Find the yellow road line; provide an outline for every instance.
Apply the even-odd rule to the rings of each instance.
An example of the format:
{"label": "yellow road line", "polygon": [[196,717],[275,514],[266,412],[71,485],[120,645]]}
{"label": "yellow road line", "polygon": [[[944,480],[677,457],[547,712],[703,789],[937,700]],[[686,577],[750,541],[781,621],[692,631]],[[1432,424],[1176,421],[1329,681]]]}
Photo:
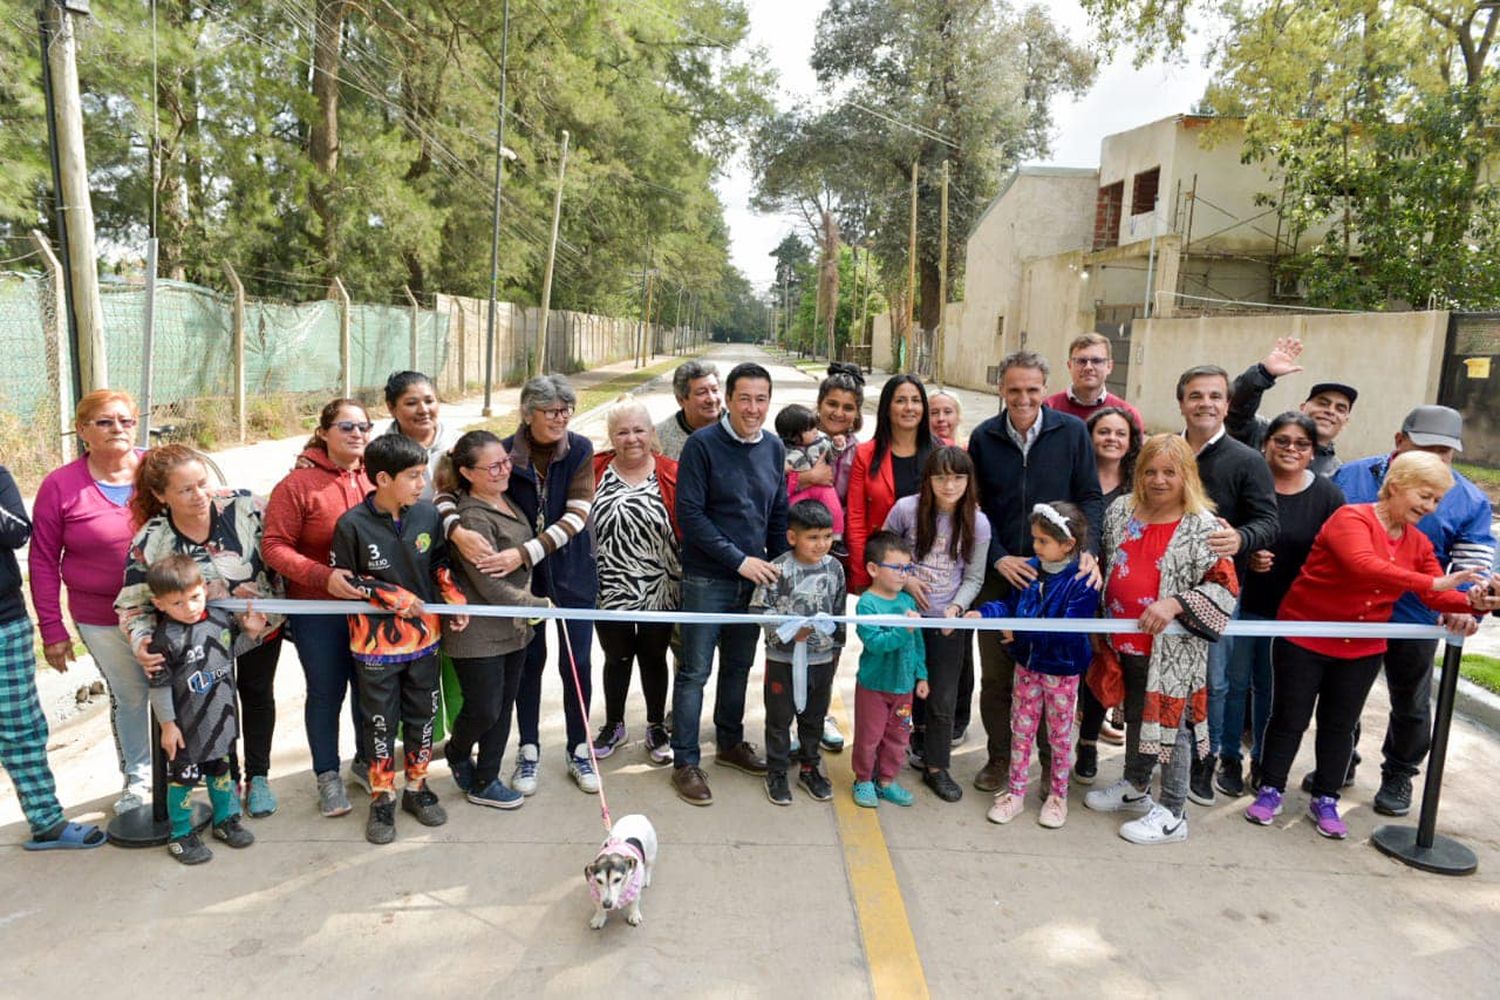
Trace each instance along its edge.
{"label": "yellow road line", "polygon": [[[825,756],[829,777],[834,787],[834,801],[840,839],[875,998],[927,998],[929,994],[921,961],[915,942],[901,891],[876,811],[855,805],[850,792],[854,778],[849,753]],[[842,720],[852,750],[852,720],[836,690],[831,711]]]}

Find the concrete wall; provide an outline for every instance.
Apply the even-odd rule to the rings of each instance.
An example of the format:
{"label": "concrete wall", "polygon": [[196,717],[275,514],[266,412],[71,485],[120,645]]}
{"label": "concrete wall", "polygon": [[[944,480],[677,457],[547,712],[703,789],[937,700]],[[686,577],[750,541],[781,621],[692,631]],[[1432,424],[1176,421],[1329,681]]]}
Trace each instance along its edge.
{"label": "concrete wall", "polygon": [[891,313],[887,312],[876,315],[871,318],[871,340],[872,352],[871,363],[874,368],[889,371],[894,371]]}
{"label": "concrete wall", "polygon": [[1260,413],[1269,416],[1299,406],[1315,382],[1331,379],[1348,383],[1361,392],[1351,422],[1339,439],[1339,453],[1347,459],[1387,450],[1407,411],[1437,399],[1448,319],[1446,311],[1424,312],[1294,315],[1255,317],[1214,317],[1138,320],[1132,325],[1131,360],[1128,399],[1140,408],[1150,430],[1178,430],[1182,426],[1175,399],[1175,381],[1183,369],[1199,363],[1217,363],[1228,370],[1232,378],[1265,355],[1279,336],[1298,336],[1306,345],[1301,360],[1307,371],[1282,378],[1264,397]]}

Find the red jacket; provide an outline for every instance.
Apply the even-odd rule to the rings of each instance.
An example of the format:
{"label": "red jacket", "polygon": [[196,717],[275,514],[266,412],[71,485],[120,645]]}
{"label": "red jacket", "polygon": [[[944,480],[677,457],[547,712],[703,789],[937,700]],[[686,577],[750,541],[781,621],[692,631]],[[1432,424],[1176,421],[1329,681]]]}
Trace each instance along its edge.
{"label": "red jacket", "polygon": [[883,527],[886,518],[897,499],[894,481],[893,465],[889,451],[883,458],[876,476],[870,477],[869,470],[876,443],[872,440],[858,444],[853,462],[846,505],[845,540],[849,552],[848,587],[850,592],[864,591],[872,582],[865,569],[865,548],[867,536]]}
{"label": "red jacket", "polygon": [[288,598],[330,600],[326,587],[331,574],[330,555],[335,524],[344,513],[359,504],[372,487],[362,469],[344,470],[337,467],[322,448],[306,448],[300,458],[308,464],[294,469],[272,490],[264,515],[262,554],[265,563],[284,578]]}
{"label": "red jacket", "polygon": [[[655,459],[655,469],[662,501],[666,508],[675,534],[680,542],[682,535],[677,520],[675,500],[676,494],[678,462],[663,454],[656,454]],[[605,470],[616,455],[613,449],[594,453],[594,473],[596,490]]]}
{"label": "red jacket", "polygon": [[[1458,591],[1433,592],[1431,583],[1445,573],[1435,558],[1432,543],[1422,531],[1407,525],[1400,540],[1392,541],[1375,513],[1373,504],[1351,504],[1338,509],[1324,524],[1301,571],[1281,603],[1278,620],[1307,621],[1389,622],[1397,600],[1409,590],[1435,611],[1463,613],[1471,611],[1466,595]],[[1314,652],[1341,659],[1352,659],[1384,653],[1387,643],[1386,639],[1298,638],[1287,640]]]}

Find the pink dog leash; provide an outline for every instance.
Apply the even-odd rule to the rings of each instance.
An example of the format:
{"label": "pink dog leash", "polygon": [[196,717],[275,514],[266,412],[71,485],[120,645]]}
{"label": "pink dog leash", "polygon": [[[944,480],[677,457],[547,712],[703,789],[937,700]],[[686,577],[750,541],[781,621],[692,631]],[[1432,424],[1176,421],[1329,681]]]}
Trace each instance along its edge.
{"label": "pink dog leash", "polygon": [[612,833],[612,820],[603,786],[603,780],[592,743],[587,734],[587,715],[584,709],[585,701],[568,631],[565,625],[561,630],[570,667],[580,710],[584,715],[585,727],[585,743],[598,785],[598,795],[600,803],[601,818],[608,838]]}

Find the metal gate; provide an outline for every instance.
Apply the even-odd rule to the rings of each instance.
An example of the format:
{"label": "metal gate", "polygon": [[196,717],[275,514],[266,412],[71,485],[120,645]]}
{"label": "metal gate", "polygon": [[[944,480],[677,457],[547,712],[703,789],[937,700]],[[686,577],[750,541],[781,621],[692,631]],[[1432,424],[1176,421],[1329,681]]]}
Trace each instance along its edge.
{"label": "metal gate", "polygon": [[1112,306],[1100,305],[1096,307],[1094,331],[1109,338],[1114,365],[1111,373],[1106,382],[1106,389],[1122,398],[1128,398],[1126,391],[1130,366],[1131,323],[1133,319],[1141,315],[1142,310],[1140,305],[1120,305]]}
{"label": "metal gate", "polygon": [[1459,410],[1464,416],[1464,461],[1500,469],[1500,312],[1476,313],[1450,313],[1438,398],[1439,403]]}

